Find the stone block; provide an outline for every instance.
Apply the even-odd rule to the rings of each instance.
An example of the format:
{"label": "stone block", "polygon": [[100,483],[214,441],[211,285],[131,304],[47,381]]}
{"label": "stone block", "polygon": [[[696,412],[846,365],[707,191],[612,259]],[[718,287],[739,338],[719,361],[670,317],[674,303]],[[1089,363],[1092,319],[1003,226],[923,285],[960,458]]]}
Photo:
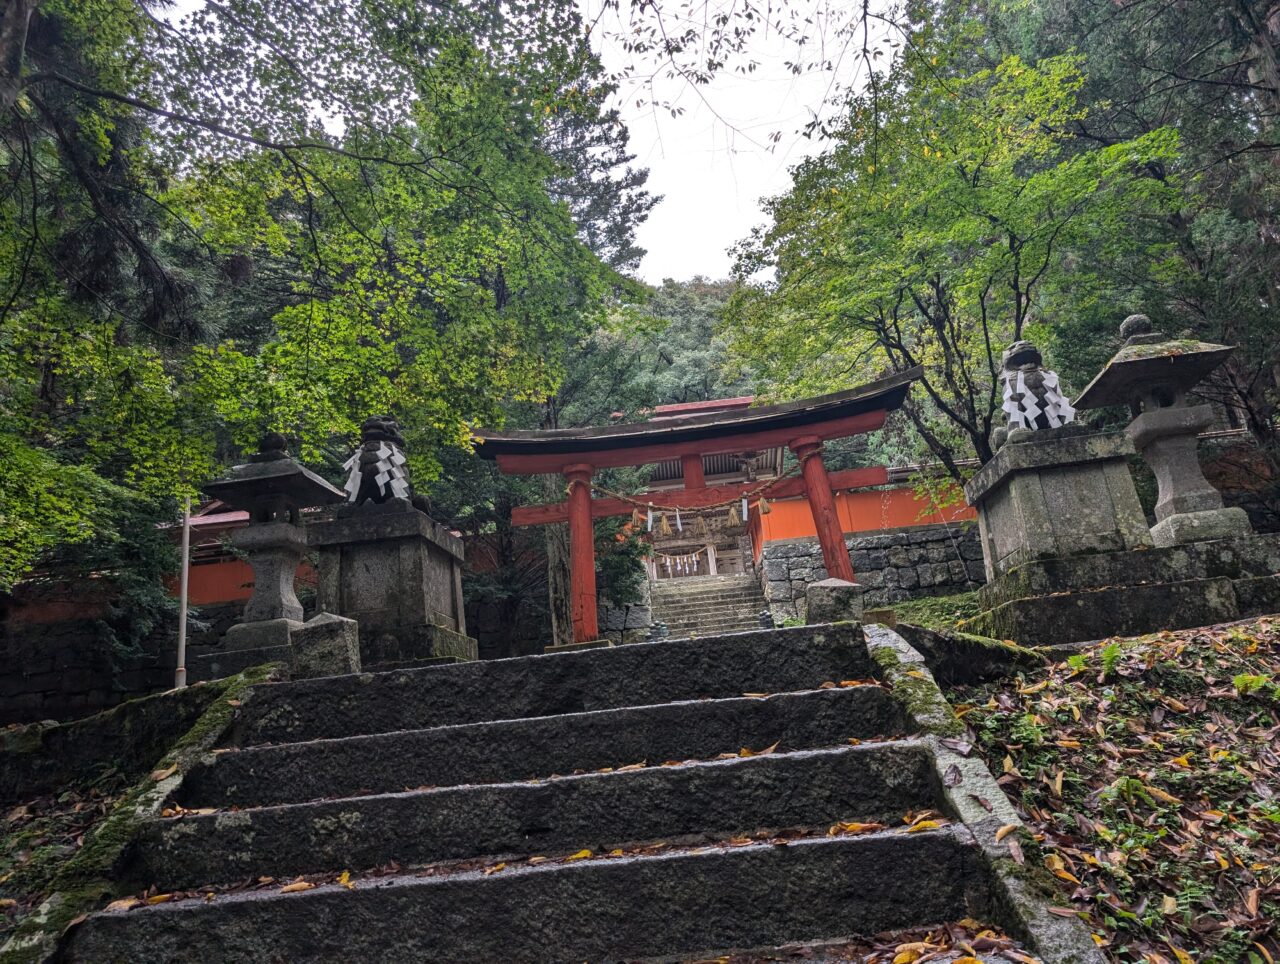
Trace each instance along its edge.
{"label": "stone block", "polygon": [[850,557],[855,573],[861,572],[871,568],[870,556],[867,550],[857,549],[850,552]]}
{"label": "stone block", "polygon": [[767,600],[788,600],[792,598],[791,587],[789,582],[780,580],[771,580],[765,584],[765,594]]}
{"label": "stone block", "polygon": [[949,547],[941,544],[929,546],[926,551],[926,557],[928,562],[932,563],[947,562],[950,556]]}
{"label": "stone block", "polygon": [[783,581],[789,579],[789,567],[783,557],[775,559],[766,559],[764,562],[764,568],[765,578],[771,581]]}
{"label": "stone block", "polygon": [[1232,507],[1171,514],[1150,528],[1152,539],[1156,546],[1163,547],[1192,542],[1224,539],[1250,535],[1252,529],[1248,516],[1242,508]]}
{"label": "stone block", "polygon": [[895,568],[899,568],[912,564],[906,548],[902,546],[892,546],[887,549],[886,556],[887,564]]}
{"label": "stone block", "polygon": [[981,614],[966,624],[966,629],[999,639],[1010,639],[1024,646],[1052,645],[1208,625],[1237,619],[1240,613],[1231,581],[1225,577],[1169,583],[1123,586],[1016,599]]}
{"label": "stone block", "polygon": [[797,581],[804,582],[814,581],[814,570],[810,567],[797,567],[790,569],[790,578],[793,583]]}
{"label": "stone block", "polygon": [[907,550],[908,565],[915,566],[928,561],[928,551],[922,545],[912,545]]}
{"label": "stone block", "polygon": [[886,552],[882,549],[870,549],[868,553],[869,562],[868,569],[879,570],[884,569],[888,564],[888,558]]}
{"label": "stone block", "polygon": [[359,673],[361,669],[358,624],[353,620],[327,613],[320,613],[290,634],[290,670],[292,678],[298,679]]}
{"label": "stone block", "polygon": [[927,564],[918,566],[915,571],[918,584],[921,588],[928,588],[935,585],[932,565]]}
{"label": "stone block", "polygon": [[869,589],[874,588],[882,588],[885,584],[885,570],[882,568],[875,568],[858,572],[857,577],[860,584]]}
{"label": "stone block", "polygon": [[914,589],[919,586],[919,582],[917,573],[915,569],[909,567],[897,570],[898,582],[899,586],[904,589]]}
{"label": "stone block", "polygon": [[810,584],[805,592],[806,606],[806,622],[811,625],[815,624],[851,621],[861,621],[863,612],[863,588],[857,584],[838,579],[824,579]]}
{"label": "stone block", "polygon": [[221,654],[225,654],[242,650],[258,650],[270,648],[284,648],[289,646],[291,633],[303,626],[302,621],[282,618],[238,623],[230,627],[224,635],[220,649]]}

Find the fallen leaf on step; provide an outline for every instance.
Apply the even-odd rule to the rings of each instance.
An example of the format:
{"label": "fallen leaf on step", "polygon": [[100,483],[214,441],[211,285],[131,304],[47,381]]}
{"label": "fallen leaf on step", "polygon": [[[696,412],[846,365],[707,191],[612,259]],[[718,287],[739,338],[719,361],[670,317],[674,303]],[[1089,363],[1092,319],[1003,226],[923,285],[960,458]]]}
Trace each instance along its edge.
{"label": "fallen leaf on step", "polygon": [[531,865],[536,865],[545,862],[549,859],[548,857],[539,855],[540,856],[534,856],[529,858],[528,863]]}
{"label": "fallen leaf on step", "polygon": [[1015,831],[1019,828],[1019,824],[1010,823],[1002,826],[996,831],[995,838],[996,842],[1000,842],[1007,836]]}
{"label": "fallen leaf on step", "polygon": [[828,836],[845,835],[854,835],[873,832],[885,829],[886,825],[882,823],[870,822],[851,822],[837,821],[828,831]]}
{"label": "fallen leaf on step", "polygon": [[116,900],[107,905],[106,911],[125,911],[139,905],[141,902],[137,897],[129,897]]}
{"label": "fallen leaf on step", "polygon": [[765,693],[743,693],[742,696],[748,698],[766,698],[771,694]]}
{"label": "fallen leaf on step", "polygon": [[851,688],[865,686],[873,686],[878,685],[878,681],[870,679],[855,679],[853,680],[843,680],[839,682],[839,687],[844,688]]}
{"label": "fallen leaf on step", "polygon": [[505,862],[501,862],[497,864],[487,868],[483,872],[485,876],[486,876],[501,872],[507,866]]}
{"label": "fallen leaf on step", "polygon": [[937,829],[942,826],[942,822],[935,820],[922,820],[908,827],[906,833],[914,833]]}
{"label": "fallen leaf on step", "polygon": [[757,751],[751,749],[747,747],[743,747],[739,750],[738,757],[751,757],[772,754],[781,741],[776,741],[775,743],[761,750]]}
{"label": "fallen leaf on step", "polygon": [[836,683],[832,681],[825,681],[819,685],[818,689],[829,689],[836,688]]}
{"label": "fallen leaf on step", "polygon": [[946,787],[954,787],[963,782],[963,776],[958,766],[953,763],[946,768],[943,775],[943,782]]}
{"label": "fallen leaf on step", "polygon": [[973,745],[969,741],[953,738],[945,738],[939,741],[944,746],[954,751],[962,756],[969,756],[973,750]]}
{"label": "fallen leaf on step", "polygon": [[315,888],[316,884],[303,880],[295,880],[294,882],[287,884],[281,888],[281,893],[292,893],[304,891]]}
{"label": "fallen leaf on step", "polygon": [[146,904],[153,905],[168,902],[174,899],[176,895],[172,893],[163,893],[150,896],[146,898]]}
{"label": "fallen leaf on step", "polygon": [[646,761],[642,761],[637,763],[621,767],[618,768],[616,772],[624,772],[637,771],[646,768]]}
{"label": "fallen leaf on step", "polygon": [[338,883],[347,889],[354,890],[355,886],[351,881],[351,876],[349,871],[344,870],[337,879]]}
{"label": "fallen leaf on step", "polygon": [[241,705],[241,701],[237,699],[227,699],[226,704],[233,707],[238,707]]}
{"label": "fallen leaf on step", "polygon": [[565,858],[566,862],[570,862],[589,858],[593,856],[592,850],[584,849]]}
{"label": "fallen leaf on step", "polygon": [[157,769],[151,773],[151,777],[154,781],[158,782],[166,779],[173,775],[177,772],[177,766],[175,765],[162,769]]}
{"label": "fallen leaf on step", "polygon": [[1025,856],[1017,839],[1011,839],[1008,843],[1008,847],[1013,860],[1020,865],[1025,865]]}

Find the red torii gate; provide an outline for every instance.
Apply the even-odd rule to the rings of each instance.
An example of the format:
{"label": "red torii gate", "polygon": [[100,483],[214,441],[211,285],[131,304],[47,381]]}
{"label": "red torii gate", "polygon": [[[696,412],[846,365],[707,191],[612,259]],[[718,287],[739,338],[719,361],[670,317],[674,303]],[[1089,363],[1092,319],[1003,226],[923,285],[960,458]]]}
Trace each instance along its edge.
{"label": "red torii gate", "polygon": [[802,478],[780,480],[770,486],[769,496],[779,498],[804,494],[810,505],[828,573],[833,577],[854,581],[854,575],[835,508],[834,490],[887,483],[887,471],[880,467],[827,474],[821,455],[823,442],[873,431],[883,426],[887,413],[900,407],[912,382],[921,377],[919,367],[846,391],[778,405],[656,422],[619,424],[603,427],[500,433],[480,431],[478,454],[495,461],[506,474],[561,474],[568,482],[568,502],[516,508],[511,517],[515,526],[569,522],[572,611],[575,641],[582,642],[598,638],[594,551],[593,518],[631,514],[634,504],[618,499],[591,499],[591,478],[596,469],[640,465],[679,459],[684,469],[683,491],[651,491],[635,496],[636,500],[692,510],[724,503],[760,489],[758,482],[706,488],[702,456],[751,452],[786,445],[801,462]]}

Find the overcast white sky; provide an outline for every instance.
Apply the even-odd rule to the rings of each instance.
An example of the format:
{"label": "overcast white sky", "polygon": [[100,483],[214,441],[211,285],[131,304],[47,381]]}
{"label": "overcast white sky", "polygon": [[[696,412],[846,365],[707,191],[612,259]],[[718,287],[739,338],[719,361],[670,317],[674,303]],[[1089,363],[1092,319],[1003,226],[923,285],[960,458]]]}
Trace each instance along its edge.
{"label": "overcast white sky", "polygon": [[[781,52],[773,49],[775,56],[761,60],[761,68],[747,76],[724,74],[706,88],[679,90],[679,102],[687,112],[676,118],[624,101],[622,106],[637,164],[650,168],[650,189],[664,198],[637,232],[640,245],[648,250],[638,273],[643,280],[657,285],[665,278],[684,280],[699,275],[720,279],[728,274],[732,261],[726,250],[764,220],[759,199],[785,191],[791,181],[787,169],[821,146],[798,133],[827,92],[829,75],[792,76],[781,63]],[[770,153],[768,136],[776,130],[784,135]]]}

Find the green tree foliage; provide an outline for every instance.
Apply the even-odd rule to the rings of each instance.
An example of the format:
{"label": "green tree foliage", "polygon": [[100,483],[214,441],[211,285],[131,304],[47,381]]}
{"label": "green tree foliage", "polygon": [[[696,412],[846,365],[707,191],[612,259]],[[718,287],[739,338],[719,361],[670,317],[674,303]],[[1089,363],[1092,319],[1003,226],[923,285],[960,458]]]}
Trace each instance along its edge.
{"label": "green tree foliage", "polygon": [[991,435],[999,409],[998,356],[1009,341],[1045,331],[1065,300],[1097,297],[1101,283],[1090,264],[1123,257],[1156,271],[1166,254],[1141,225],[1168,210],[1173,194],[1166,181],[1144,176],[1151,167],[1170,163],[1176,152],[1177,136],[1167,128],[1083,152],[1063,129],[1088,116],[1077,95],[1084,81],[1076,57],[1053,57],[1031,65],[1014,56],[985,69],[952,68],[947,58],[964,59],[965,42],[937,45],[922,33],[876,88],[851,100],[848,118],[831,150],[798,166],[792,190],[766,205],[773,223],[739,247],[738,272],[746,279],[773,268],[776,282],[743,288],[735,301],[731,329],[734,351],[769,376],[779,391],[799,396],[834,390],[882,373],[924,365],[923,390],[906,411],[933,454],[959,476],[958,457],[991,458]]}
{"label": "green tree foliage", "polygon": [[6,160],[0,197],[0,444],[6,457],[0,475],[0,588],[13,583],[51,547],[107,533],[121,483],[159,505],[191,491],[270,428],[286,431],[309,461],[337,457],[368,413],[392,412],[406,425],[421,480],[436,472],[443,448],[468,444],[471,424],[501,422],[508,399],[541,400],[554,393],[564,370],[564,354],[629,287],[587,244],[621,267],[636,259],[632,230],[653,203],[625,151],[626,133],[604,106],[609,95],[573,4],[321,0],[304,6],[272,0],[211,0],[181,19],[132,0],[6,0],[0,39],[0,135]]}

